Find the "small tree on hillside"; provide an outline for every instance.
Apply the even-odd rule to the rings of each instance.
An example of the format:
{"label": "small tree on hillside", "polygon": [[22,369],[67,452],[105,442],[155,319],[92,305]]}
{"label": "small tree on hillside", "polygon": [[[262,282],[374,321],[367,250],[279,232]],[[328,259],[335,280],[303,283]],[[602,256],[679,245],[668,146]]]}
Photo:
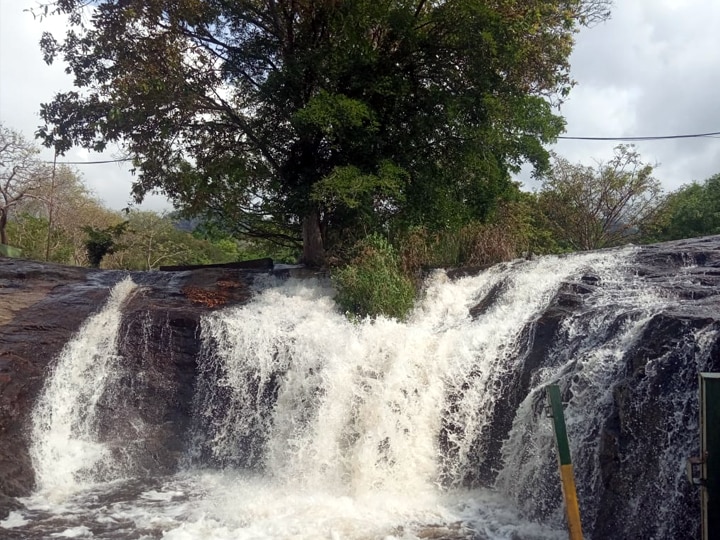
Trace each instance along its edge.
{"label": "small tree on hillside", "polygon": [[36,157],[39,152],[38,148],[28,141],[19,133],[0,124],[0,244],[7,244],[8,240],[6,230],[9,214],[22,200],[33,195],[45,178],[49,177],[49,169]]}
{"label": "small tree on hillside", "polygon": [[615,155],[610,161],[591,167],[572,163],[557,156],[550,174],[543,185],[539,198],[539,206],[560,242],[574,250],[590,250],[622,244],[638,237],[642,225],[656,214],[664,199],[659,181],[652,176],[653,167],[643,162],[633,145],[620,145],[615,148]]}
{"label": "small tree on hillside", "polygon": [[88,226],[81,229],[88,235],[85,244],[89,263],[92,268],[99,268],[101,262],[104,256],[123,248],[117,242],[118,238],[123,234],[129,222],[124,222],[117,225],[111,226],[101,229]]}

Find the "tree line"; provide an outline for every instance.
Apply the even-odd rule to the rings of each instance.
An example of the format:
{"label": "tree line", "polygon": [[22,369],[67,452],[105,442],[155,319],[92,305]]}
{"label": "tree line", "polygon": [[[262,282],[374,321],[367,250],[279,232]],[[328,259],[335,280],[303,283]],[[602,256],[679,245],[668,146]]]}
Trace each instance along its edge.
{"label": "tree line", "polygon": [[[529,253],[544,254],[605,248],[632,242],[652,242],[720,233],[720,173],[702,182],[689,183],[672,192],[664,193],[651,165],[644,162],[633,146],[619,145],[611,158],[592,167],[573,163],[554,155],[538,192],[523,192],[516,183],[514,193],[497,203],[497,209],[485,220],[469,220],[451,228],[410,227],[391,236],[405,254],[404,261],[410,271],[423,267],[491,263]],[[242,235],[233,236],[209,222],[189,221],[180,213],[161,214],[136,210],[123,213],[106,208],[86,186],[77,170],[62,164],[56,168],[38,158],[39,148],[20,133],[0,124],[0,242],[20,248],[26,258],[83,266],[145,270],[157,269],[160,265],[228,262],[272,254],[291,263],[301,255],[298,246],[288,248]]]}
{"label": "tree line", "polygon": [[0,243],[20,249],[25,258],[79,266],[101,266],[105,268],[135,270],[154,270],[163,265],[228,262],[264,256],[269,252],[279,258],[292,256],[275,248],[241,239],[234,239],[205,227],[198,227],[173,213],[162,214],[150,211],[131,210],[124,212],[108,209],[86,186],[81,175],[77,170],[65,165],[54,167],[39,158],[39,148],[17,131],[0,124]]}

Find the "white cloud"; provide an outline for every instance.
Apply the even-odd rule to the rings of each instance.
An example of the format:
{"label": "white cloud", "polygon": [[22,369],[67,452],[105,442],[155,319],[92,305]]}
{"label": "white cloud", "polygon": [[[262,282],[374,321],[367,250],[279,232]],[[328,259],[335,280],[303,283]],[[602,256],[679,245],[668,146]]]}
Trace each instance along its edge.
{"label": "white cloud", "polygon": [[[39,45],[43,30],[60,36],[64,30],[63,18],[53,16],[42,21],[34,20],[32,15],[26,10],[37,5],[35,0],[1,0],[0,5],[0,120],[7,127],[21,131],[28,139],[32,139],[36,130],[42,123],[39,116],[40,104],[51,101],[55,94],[72,88],[72,77],[64,72],[64,67],[60,61],[49,66],[44,63]],[[129,171],[130,165],[126,164],[76,165],[81,172],[87,185],[110,209],[121,209],[130,205],[132,177]],[[115,159],[118,149],[111,149],[101,154],[89,152],[81,148],[72,148],[60,161],[85,162]],[[150,195],[140,208],[162,211],[172,208],[164,197]],[[43,149],[42,157],[50,162],[53,158],[52,150]]]}
{"label": "white cloud", "polygon": [[[675,135],[720,131],[720,103],[716,97],[720,79],[720,4],[714,0],[635,0],[616,3],[611,20],[603,25],[581,31],[572,57],[573,75],[578,84],[561,111],[567,121],[567,135],[611,137]],[[720,171],[720,138],[698,138],[635,143],[643,157],[649,163],[660,163],[655,173],[669,191],[693,180],[703,180]],[[555,150],[573,161],[591,163],[593,158],[605,161],[612,155],[612,142],[559,141]]]}

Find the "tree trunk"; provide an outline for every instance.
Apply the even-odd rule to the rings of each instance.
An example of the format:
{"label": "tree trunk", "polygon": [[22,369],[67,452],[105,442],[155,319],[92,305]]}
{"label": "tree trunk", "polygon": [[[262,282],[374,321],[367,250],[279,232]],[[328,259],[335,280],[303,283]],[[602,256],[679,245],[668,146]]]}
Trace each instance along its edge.
{"label": "tree trunk", "polygon": [[313,210],[308,215],[303,218],[302,227],[303,253],[300,261],[307,266],[315,267],[319,267],[323,265],[325,261],[325,253],[323,240],[320,227],[320,219],[318,210]]}
{"label": "tree trunk", "polygon": [[7,209],[0,209],[0,244],[7,244],[6,226],[7,224]]}

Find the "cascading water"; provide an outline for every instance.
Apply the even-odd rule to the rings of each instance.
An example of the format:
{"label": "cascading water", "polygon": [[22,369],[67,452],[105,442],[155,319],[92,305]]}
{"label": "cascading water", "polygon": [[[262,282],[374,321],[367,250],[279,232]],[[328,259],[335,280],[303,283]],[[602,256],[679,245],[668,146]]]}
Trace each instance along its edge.
{"label": "cascading water", "polygon": [[[448,515],[434,516],[424,505],[447,505],[448,493],[456,497],[489,451],[488,428],[497,403],[502,401],[511,374],[522,367],[523,332],[555,294],[563,280],[590,267],[610,283],[620,279],[615,270],[633,250],[612,255],[598,254],[497,266],[479,276],[451,282],[441,272],[433,278],[424,301],[407,324],[383,319],[352,324],[335,311],[330,291],[301,282],[266,289],[250,306],[220,312],[204,320],[205,355],[201,364],[200,391],[197,397],[196,460],[257,469],[280,491],[322,493],[336,497],[381,497],[404,502],[403,516],[418,512],[417,524],[448,520]],[[474,321],[468,310],[489,294],[494,299]],[[489,535],[498,534],[476,522],[472,527]]]}
{"label": "cascading water", "polygon": [[[558,382],[562,388],[585,525],[602,532],[601,503],[612,483],[604,473],[611,458],[617,404],[629,390],[622,387],[628,364],[641,365],[647,375],[632,391],[653,395],[650,373],[663,369],[663,359],[633,361],[650,323],[679,300],[626,270],[638,249],[627,248],[617,251],[519,261],[496,266],[477,276],[451,280],[441,271],[429,278],[424,298],[406,323],[384,319],[351,322],[337,312],[327,282],[267,278],[247,305],[215,311],[202,320],[193,413],[183,468],[177,475],[97,484],[64,500],[57,509],[40,496],[25,500],[26,510],[14,512],[0,526],[12,538],[41,538],[48,535],[176,539],[313,538],[354,539],[473,538],[479,540],[565,538],[551,424],[543,414],[545,384]],[[129,470],[123,462],[106,469],[108,452],[92,433],[103,385],[112,384],[113,374],[93,374],[99,382],[87,382],[99,363],[117,366],[112,347],[118,322],[100,324],[131,290],[127,283],[119,285],[104,311],[88,322],[73,357],[88,357],[85,367],[65,368],[67,353],[63,353],[37,409],[32,450],[41,492],[69,478],[81,483],[87,478],[113,480]],[[637,452],[647,453],[646,466],[661,500],[652,517],[661,521],[688,492],[681,479],[682,459],[692,453],[696,427],[689,380],[682,380],[657,416],[657,426],[637,426]],[[688,379],[704,368],[718,335],[711,327],[683,334],[687,343],[666,353],[692,359],[682,375]],[[629,487],[628,512],[647,511],[646,486]],[[667,445],[651,450],[642,446],[642,430],[667,430]],[[580,304],[565,311],[557,295],[569,283],[581,293]],[[111,353],[88,352],[96,317]],[[669,538],[693,520],[653,528],[645,538]],[[89,391],[69,393],[64,370],[82,375]],[[553,323],[555,342],[548,350],[539,350],[540,326]],[[68,425],[61,437],[50,427]],[[54,471],[49,461],[68,463]],[[594,540],[611,537],[599,532]]]}
{"label": "cascading water", "polygon": [[[202,365],[204,394],[199,395],[199,425],[211,428],[200,439],[205,451],[223,465],[260,466],[272,476],[336,486],[347,491],[392,487],[401,492],[423,490],[441,483],[457,486],[477,463],[478,445],[494,407],[504,392],[504,382],[521,360],[519,336],[553,295],[564,278],[592,264],[604,266],[610,273],[617,259],[604,263],[605,256],[596,255],[564,260],[561,274],[556,260],[546,259],[514,268],[499,266],[479,276],[450,283],[438,273],[425,301],[407,324],[385,319],[352,324],[335,311],[330,291],[304,283],[264,291],[253,305],[220,312],[205,319],[206,356]],[[474,321],[468,309],[500,284],[503,288],[492,306]]]}
{"label": "cascading water", "polygon": [[99,440],[97,421],[106,392],[118,378],[119,362],[117,343],[122,314],[122,304],[136,287],[130,277],[114,286],[107,303],[101,311],[87,320],[74,339],[68,343],[58,359],[32,415],[32,438],[31,455],[39,490],[51,494],[59,494],[76,490],[91,481],[109,480],[122,472],[122,463],[118,463],[118,455]]}
{"label": "cascading water", "polygon": [[[503,447],[503,466],[495,486],[513,498],[526,514],[546,521],[562,522],[559,484],[548,481],[548,473],[557,462],[551,425],[544,418],[544,387],[550,383],[560,384],[565,400],[565,414],[580,498],[583,503],[583,521],[602,539],[625,525],[637,537],[661,539],[695,538],[698,533],[698,514],[678,513],[678,508],[696,506],[687,500],[697,496],[686,478],[686,458],[697,453],[697,373],[708,370],[718,338],[718,328],[714,324],[693,330],[691,320],[678,319],[686,331],[671,330],[675,336],[656,358],[645,342],[649,340],[652,321],[663,321],[664,314],[678,308],[682,301],[667,287],[687,279],[685,267],[662,289],[630,275],[616,280],[602,274],[602,288],[586,298],[582,312],[562,320],[553,346],[545,358],[545,368],[537,371],[529,394],[518,407],[510,434]],[[635,384],[625,382],[634,366]],[[608,496],[618,500],[607,505]],[[624,463],[612,463],[620,457]]]}

